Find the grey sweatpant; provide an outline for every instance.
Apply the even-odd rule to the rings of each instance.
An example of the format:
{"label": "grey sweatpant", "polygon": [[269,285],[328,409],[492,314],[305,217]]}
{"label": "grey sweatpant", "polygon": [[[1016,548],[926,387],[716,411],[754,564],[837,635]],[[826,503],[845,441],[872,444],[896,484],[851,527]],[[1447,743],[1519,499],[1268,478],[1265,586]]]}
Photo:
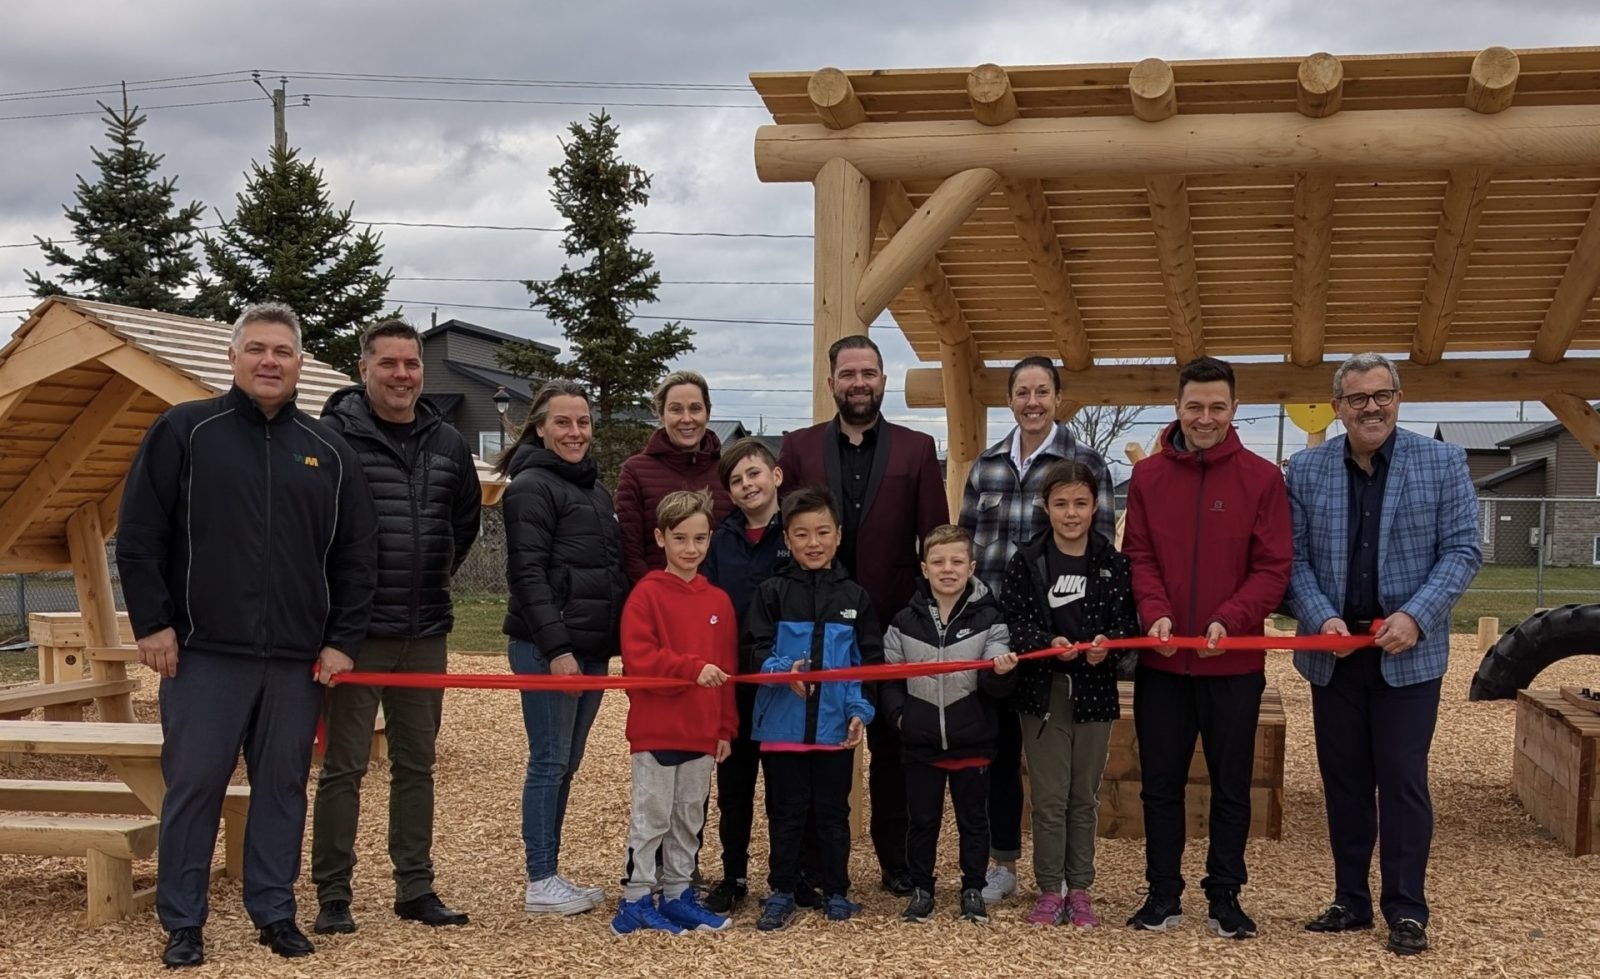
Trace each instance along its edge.
{"label": "grey sweatpant", "polygon": [[675,899],[689,888],[695,869],[715,761],[709,754],[675,765],[661,765],[649,751],[632,754],[632,800],[623,891],[623,899],[636,902],[659,888],[666,899]]}
{"label": "grey sweatpant", "polygon": [[1058,892],[1064,883],[1068,889],[1086,889],[1094,882],[1099,783],[1106,767],[1112,722],[1074,723],[1071,690],[1067,677],[1057,677],[1052,684],[1048,721],[1028,714],[1019,715],[1032,795],[1033,862],[1040,893]]}

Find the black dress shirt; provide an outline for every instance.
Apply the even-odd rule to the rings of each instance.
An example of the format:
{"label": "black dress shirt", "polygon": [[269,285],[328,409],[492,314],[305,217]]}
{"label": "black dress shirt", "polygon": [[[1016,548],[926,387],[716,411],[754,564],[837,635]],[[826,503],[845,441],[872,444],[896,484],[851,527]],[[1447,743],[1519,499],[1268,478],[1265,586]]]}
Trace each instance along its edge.
{"label": "black dress shirt", "polygon": [[880,414],[878,421],[863,433],[860,445],[853,444],[841,428],[839,435],[840,476],[844,498],[836,502],[842,511],[843,535],[838,557],[853,575],[856,564],[856,543],[863,507],[865,502],[883,418]]}
{"label": "black dress shirt", "polygon": [[1396,439],[1396,433],[1392,433],[1371,457],[1372,474],[1366,473],[1352,456],[1347,441],[1345,460],[1349,483],[1349,562],[1343,617],[1353,631],[1384,614],[1379,597],[1379,531],[1388,473]]}

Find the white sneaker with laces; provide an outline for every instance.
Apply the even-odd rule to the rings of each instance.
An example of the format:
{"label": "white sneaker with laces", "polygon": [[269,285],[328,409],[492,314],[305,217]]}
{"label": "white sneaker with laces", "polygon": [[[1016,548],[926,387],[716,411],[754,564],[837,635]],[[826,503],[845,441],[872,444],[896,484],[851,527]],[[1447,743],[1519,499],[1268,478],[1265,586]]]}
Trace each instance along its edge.
{"label": "white sneaker with laces", "polygon": [[558,873],[555,878],[568,889],[590,901],[592,907],[597,907],[604,902],[605,897],[603,888],[578,884]]}
{"label": "white sneaker with laces", "polygon": [[528,882],[525,893],[524,907],[525,913],[536,914],[574,915],[592,910],[595,905],[586,895],[576,891],[558,876],[553,875],[537,881]]}
{"label": "white sneaker with laces", "polygon": [[995,903],[1016,895],[1018,888],[1017,877],[1013,871],[1003,865],[997,864],[990,868],[986,876],[986,885],[981,892],[985,903]]}

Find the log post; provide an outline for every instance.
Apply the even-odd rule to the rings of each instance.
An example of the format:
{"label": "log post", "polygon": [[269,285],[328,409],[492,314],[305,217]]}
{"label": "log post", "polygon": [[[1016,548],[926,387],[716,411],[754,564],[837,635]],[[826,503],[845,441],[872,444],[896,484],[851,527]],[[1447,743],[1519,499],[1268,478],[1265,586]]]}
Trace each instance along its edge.
{"label": "log post", "polygon": [[1297,96],[1296,107],[1299,114],[1312,118],[1322,118],[1332,115],[1342,107],[1343,68],[1339,59],[1325,52],[1318,52],[1302,60],[1297,69]]}
{"label": "log post", "polygon": [[1174,355],[1180,366],[1205,354],[1203,327],[1197,272],[1188,201],[1186,179],[1181,176],[1162,175],[1147,178],[1146,187],[1168,310]]}
{"label": "log post", "polygon": [[[73,512],[67,522],[68,546],[73,565],[74,579],[87,647],[100,648],[120,645],[117,613],[98,506],[87,502]],[[131,723],[134,719],[130,695],[125,693],[95,699],[101,721]],[[126,679],[126,665],[119,661],[91,660],[91,674],[97,680]]]}
{"label": "log post", "polygon": [[815,191],[814,371],[813,413],[817,422],[833,417],[836,407],[827,385],[829,347],[846,335],[866,335],[870,324],[857,317],[855,298],[871,252],[870,191],[868,180],[852,165],[836,158],[824,166],[814,182]]}
{"label": "log post", "polygon": [[1514,52],[1502,46],[1493,46],[1485,49],[1476,56],[1470,69],[1465,103],[1468,108],[1476,112],[1487,114],[1497,113],[1509,107],[1513,101],[1521,62]]}
{"label": "log post", "polygon": [[1332,175],[1319,173],[1298,173],[1295,180],[1294,203],[1294,261],[1292,277],[1293,321],[1291,340],[1291,361],[1299,366],[1310,367],[1319,365],[1323,361],[1330,261],[1332,246],[1332,217],[1337,183]]}
{"label": "log post", "polygon": [[1487,655],[1489,651],[1498,641],[1500,634],[1500,621],[1498,617],[1480,617],[1478,621],[1478,651],[1480,656]]}
{"label": "log post", "polygon": [[1414,363],[1430,364],[1441,360],[1453,321],[1460,292],[1465,279],[1492,178],[1492,171],[1487,168],[1452,169],[1446,185],[1440,219],[1434,241],[1434,247],[1410,357]]}
{"label": "log post", "polygon": [[1085,326],[1066,267],[1064,253],[1057,236],[1040,180],[1007,180],[1001,183],[1017,234],[1024,246],[1026,257],[1063,363],[1068,371],[1083,371],[1092,366],[1092,355]]}
{"label": "log post", "polygon": [[1019,111],[1007,72],[998,65],[987,63],[974,68],[969,74],[967,80],[967,93],[976,119],[985,125],[992,126],[1002,125],[1018,117]]}
{"label": "log post", "polygon": [[826,127],[837,130],[846,129],[866,121],[866,112],[856,93],[848,76],[838,68],[828,67],[819,70],[812,75],[807,84],[808,96],[818,117]]}
{"label": "log post", "polygon": [[1129,82],[1130,95],[1135,116],[1147,122],[1157,122],[1177,114],[1177,106],[1174,74],[1168,62],[1158,58],[1148,58],[1141,61],[1130,71]]}
{"label": "log post", "polygon": [[975,460],[985,447],[987,409],[976,396],[977,371],[983,366],[973,340],[969,338],[963,343],[955,345],[940,342],[941,370],[945,395],[947,420],[947,445],[946,488],[951,522],[956,522],[969,472]]}
{"label": "log post", "polygon": [[1596,197],[1574,250],[1533,344],[1531,354],[1533,360],[1550,364],[1561,361],[1569,348],[1591,300],[1600,286],[1600,197]]}

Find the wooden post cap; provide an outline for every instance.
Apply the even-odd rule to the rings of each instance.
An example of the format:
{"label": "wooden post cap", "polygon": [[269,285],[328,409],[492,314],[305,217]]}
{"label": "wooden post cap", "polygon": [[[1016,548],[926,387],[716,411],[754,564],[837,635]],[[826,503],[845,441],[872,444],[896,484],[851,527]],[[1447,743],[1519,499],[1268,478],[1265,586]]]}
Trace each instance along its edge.
{"label": "wooden post cap", "polygon": [[1297,70],[1297,110],[1303,115],[1313,118],[1321,118],[1331,115],[1339,110],[1342,100],[1343,68],[1339,59],[1325,52],[1317,52],[1301,61]]}
{"label": "wooden post cap", "polygon": [[1476,56],[1470,69],[1466,99],[1467,108],[1480,113],[1490,114],[1502,111],[1511,105],[1520,68],[1520,61],[1516,53],[1502,46],[1493,46],[1485,49]]}
{"label": "wooden post cap", "polygon": [[1147,58],[1136,64],[1130,73],[1129,84],[1134,113],[1140,119],[1152,122],[1169,118],[1177,112],[1174,74],[1169,64],[1158,58]]}
{"label": "wooden post cap", "polygon": [[866,112],[859,99],[848,76],[839,68],[827,67],[814,72],[807,83],[808,95],[815,110],[825,126],[834,129],[844,129],[866,121]]}

